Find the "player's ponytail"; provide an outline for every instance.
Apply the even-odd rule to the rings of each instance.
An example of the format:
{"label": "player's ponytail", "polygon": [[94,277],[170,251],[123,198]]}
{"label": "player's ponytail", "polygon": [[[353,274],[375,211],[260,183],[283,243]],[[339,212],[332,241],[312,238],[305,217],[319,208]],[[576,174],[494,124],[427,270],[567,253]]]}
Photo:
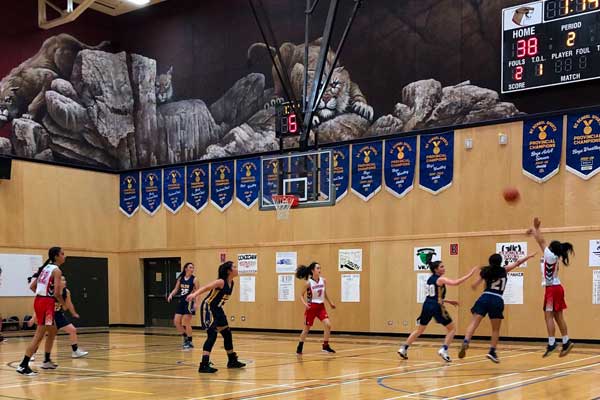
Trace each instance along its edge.
{"label": "player's ponytail", "polygon": [[301,265],[297,268],[295,275],[297,279],[302,279],[306,280],[311,276],[313,275],[313,271],[317,264],[319,263],[315,262],[312,262],[311,264],[307,266]]}
{"label": "player's ponytail", "polygon": [[180,282],[182,278],[183,277],[185,276],[188,266],[193,265],[193,263],[191,262],[187,262],[184,266],[182,270],[178,276],[176,280]]}
{"label": "player's ponytail", "polygon": [[27,278],[28,282],[31,282],[31,280],[38,277],[42,271],[48,264],[53,263],[56,261],[56,257],[61,254],[62,248],[60,247],[53,247],[49,249],[48,254],[48,259],[44,262],[42,266],[39,267],[37,272],[32,275],[32,276]]}
{"label": "player's ponytail", "polygon": [[219,266],[218,271],[218,279],[226,280],[228,278],[229,272],[230,271],[231,271],[233,266],[233,262],[231,261],[227,261]]}
{"label": "player's ponytail", "polygon": [[428,266],[431,272],[434,273],[437,269],[442,263],[442,261],[440,260],[438,261],[428,262]]}
{"label": "player's ponytail", "polygon": [[570,261],[569,256],[574,254],[574,248],[572,244],[568,242],[552,241],[548,247],[552,253],[560,257],[564,265],[568,266]]}

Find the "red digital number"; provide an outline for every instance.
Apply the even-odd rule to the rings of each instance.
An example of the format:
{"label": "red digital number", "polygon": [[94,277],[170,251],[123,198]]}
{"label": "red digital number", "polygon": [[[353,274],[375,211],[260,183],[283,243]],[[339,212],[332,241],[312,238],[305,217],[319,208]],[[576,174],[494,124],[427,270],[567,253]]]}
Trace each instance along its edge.
{"label": "red digital number", "polygon": [[517,58],[522,58],[526,56],[533,56],[537,55],[538,51],[538,41],[537,37],[532,37],[528,39],[521,39],[517,41]]}
{"label": "red digital number", "polygon": [[513,79],[516,81],[521,81],[523,78],[523,74],[524,70],[523,66],[517,66],[514,70]]}
{"label": "red digital number", "polygon": [[296,133],[298,129],[298,125],[296,119],[296,115],[294,114],[292,114],[288,116],[288,129],[289,133]]}

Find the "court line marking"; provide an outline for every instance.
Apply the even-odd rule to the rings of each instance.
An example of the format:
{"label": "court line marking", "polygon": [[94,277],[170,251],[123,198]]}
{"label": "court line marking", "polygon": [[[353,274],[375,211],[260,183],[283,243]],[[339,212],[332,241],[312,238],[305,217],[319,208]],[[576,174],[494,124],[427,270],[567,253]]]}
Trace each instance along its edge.
{"label": "court line marking", "polygon": [[[569,375],[573,372],[589,368],[593,368],[600,365],[600,363],[593,364],[580,367],[577,367],[547,375],[528,379],[527,380],[519,381],[497,386],[472,392],[463,394],[456,396],[444,398],[447,400],[462,398],[465,396],[487,392],[492,392],[485,395],[493,394],[496,390],[508,387],[515,386],[510,389],[515,389],[526,383],[533,381],[537,381],[542,382],[547,380],[549,380],[545,378],[550,378],[561,377]],[[480,397],[480,396],[471,397],[471,398]],[[532,382],[537,383],[539,382]]]}
{"label": "court line marking", "polygon": [[135,391],[125,390],[120,389],[106,388],[92,387],[92,389],[104,391],[118,392],[132,394],[137,394],[154,395],[154,393],[146,392]]}
{"label": "court line marking", "polygon": [[[395,367],[369,371],[360,372],[324,378],[320,378],[319,381],[343,378],[351,376],[357,376],[357,378],[348,381],[323,384],[308,388],[300,388],[292,390],[253,396],[254,397],[245,397],[244,400],[250,400],[276,396],[283,396],[299,392],[319,389],[334,386],[361,382],[370,380],[372,377],[358,379],[359,376],[383,371],[396,370],[403,367]],[[394,376],[406,375],[426,371],[430,371],[484,362],[490,362],[486,359],[481,360],[451,365],[443,365],[436,368],[418,369],[409,371],[405,371],[395,374],[388,375],[385,377]],[[415,365],[413,367],[419,367],[434,364],[439,364],[441,361],[433,361]],[[518,357],[536,352],[527,352],[505,357],[504,358]],[[303,381],[291,384],[291,386],[295,386],[316,380],[312,380],[310,381]],[[234,393],[224,393],[217,395],[209,396],[211,397],[224,396],[236,393]],[[187,399],[188,400],[200,400],[209,397],[204,396],[202,397]],[[485,355],[478,355],[467,358],[477,358]],[[262,388],[257,388],[251,391],[264,390]]]}
{"label": "court line marking", "polygon": [[[523,371],[500,375],[487,378],[483,378],[471,381],[430,389],[424,391],[392,397],[389,397],[383,400],[393,400],[412,397],[415,396],[432,393],[447,389],[450,389],[467,385],[474,384],[491,380],[494,380],[522,374],[529,372],[539,371],[563,365],[571,364],[577,362],[585,361],[594,358],[598,358],[599,356],[592,356],[590,357],[584,358],[561,363],[553,364],[549,366],[541,367],[530,369]],[[451,399],[459,398],[463,396],[456,396]],[[539,377],[535,377],[537,378],[532,379],[539,379]]]}

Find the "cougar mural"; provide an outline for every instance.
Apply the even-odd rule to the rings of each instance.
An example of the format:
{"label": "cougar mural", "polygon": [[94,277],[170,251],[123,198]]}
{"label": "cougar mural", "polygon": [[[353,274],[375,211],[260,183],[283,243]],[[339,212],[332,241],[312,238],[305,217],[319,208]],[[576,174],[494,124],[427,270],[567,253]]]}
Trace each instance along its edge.
{"label": "cougar mural", "polygon": [[[373,108],[367,104],[367,100],[357,84],[351,80],[349,72],[343,67],[336,67],[328,86],[322,98],[317,107],[317,112],[312,121],[316,126],[321,122],[331,119],[341,114],[351,112],[359,115],[370,121],[373,119]],[[279,50],[282,59],[276,59],[277,66],[289,79],[296,98],[300,99],[303,93],[304,71],[304,56],[305,48],[304,44],[298,45],[287,42],[282,44]],[[308,59],[308,90],[311,90],[322,39],[320,38],[309,44]],[[281,100],[284,93],[283,88],[274,66],[272,72],[276,96]],[[329,70],[333,64],[335,54],[329,49],[327,55],[325,70]],[[267,49],[264,43],[253,43],[248,50],[248,59],[250,60],[254,49],[259,48]],[[270,50],[275,52],[274,47]]]}
{"label": "cougar mural", "polygon": [[0,127],[13,119],[23,116],[38,120],[43,117],[45,106],[45,93],[50,87],[51,82],[57,78],[69,79],[71,74],[76,56],[82,49],[104,50],[109,46],[109,42],[103,42],[97,46],[90,46],[83,43],[68,34],[60,34],[45,40],[39,51],[32,57],[28,59],[12,70],[0,83]]}

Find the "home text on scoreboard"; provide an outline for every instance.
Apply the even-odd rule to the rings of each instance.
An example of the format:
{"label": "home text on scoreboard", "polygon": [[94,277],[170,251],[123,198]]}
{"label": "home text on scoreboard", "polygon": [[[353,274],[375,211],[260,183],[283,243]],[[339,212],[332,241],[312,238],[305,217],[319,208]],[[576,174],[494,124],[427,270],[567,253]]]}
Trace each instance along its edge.
{"label": "home text on scoreboard", "polygon": [[542,0],[504,9],[502,17],[503,32],[502,43],[502,93],[507,93],[600,78],[600,0]]}

